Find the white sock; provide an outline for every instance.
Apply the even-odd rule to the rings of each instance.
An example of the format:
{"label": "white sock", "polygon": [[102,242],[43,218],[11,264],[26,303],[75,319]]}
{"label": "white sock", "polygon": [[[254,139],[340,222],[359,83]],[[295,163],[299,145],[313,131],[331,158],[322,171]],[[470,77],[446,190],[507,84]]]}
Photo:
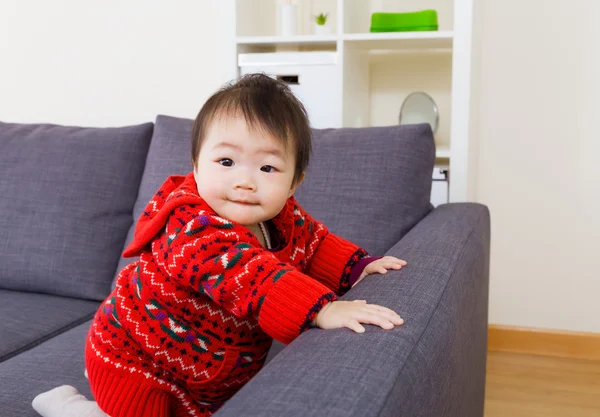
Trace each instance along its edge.
{"label": "white sock", "polygon": [[87,400],[87,398],[78,392],[74,387],[68,385],[64,385],[38,395],[32,400],[32,406],[38,413],[44,417],[109,417],[98,406],[96,402]]}

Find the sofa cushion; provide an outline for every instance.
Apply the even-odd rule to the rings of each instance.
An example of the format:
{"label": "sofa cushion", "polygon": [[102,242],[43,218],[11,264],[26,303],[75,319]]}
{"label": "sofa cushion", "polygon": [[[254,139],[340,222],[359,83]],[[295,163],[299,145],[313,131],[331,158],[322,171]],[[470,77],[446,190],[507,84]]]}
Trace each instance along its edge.
{"label": "sofa cushion", "polygon": [[0,290],[0,333],[2,337],[0,341],[0,362],[29,349],[91,318],[100,304],[96,301],[92,301],[44,294],[6,290]]}
{"label": "sofa cushion", "polygon": [[[166,178],[172,175],[184,175],[190,172],[193,168],[191,157],[191,135],[193,120],[159,115],[156,119],[152,138],[148,152],[141,182],[133,210],[134,222],[127,233],[126,245],[130,243],[133,238],[136,224],[144,209]],[[126,265],[135,259],[121,257],[117,269],[117,274]]]}
{"label": "sofa cushion", "polygon": [[380,127],[313,130],[313,152],[304,183],[297,189],[296,198],[313,217],[322,222],[334,233],[347,239],[366,249],[371,255],[382,255],[402,237],[432,209],[430,198],[432,181],[431,176],[435,160],[435,144],[430,126],[426,124]]}
{"label": "sofa cushion", "polygon": [[31,403],[34,397],[41,393],[65,384],[73,386],[89,399],[92,399],[90,388],[84,373],[84,348],[86,336],[91,323],[88,321],[59,335],[27,351],[0,363],[0,373],[2,380],[0,387],[0,408],[2,417],[40,417],[38,413],[32,408]]}
{"label": "sofa cushion", "polygon": [[44,293],[100,300],[108,294],[128,229],[133,221],[132,210],[137,194],[153,127],[153,123],[119,128],[86,128],[39,124],[16,124],[0,123],[0,228],[2,235],[0,242],[0,288]]}

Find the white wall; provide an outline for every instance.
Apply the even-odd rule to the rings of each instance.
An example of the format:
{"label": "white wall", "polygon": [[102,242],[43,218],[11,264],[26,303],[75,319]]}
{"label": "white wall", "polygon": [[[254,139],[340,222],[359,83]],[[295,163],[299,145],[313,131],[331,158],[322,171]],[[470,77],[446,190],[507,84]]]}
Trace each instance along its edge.
{"label": "white wall", "polygon": [[600,332],[600,137],[599,133],[600,105],[600,0],[555,1],[541,0],[484,1],[482,15],[483,38],[482,75],[480,92],[481,111],[477,182],[477,200],[490,206],[492,221],[492,243],[490,306],[490,322],[544,328]]}
{"label": "white wall", "polygon": [[49,122],[63,124],[95,126],[115,126],[153,121],[157,114],[194,118],[207,97],[222,84],[235,76],[234,17],[227,3],[220,0],[180,0],[176,1],[140,0],[90,2],[73,0],[1,0],[0,5],[0,120],[10,122]]}

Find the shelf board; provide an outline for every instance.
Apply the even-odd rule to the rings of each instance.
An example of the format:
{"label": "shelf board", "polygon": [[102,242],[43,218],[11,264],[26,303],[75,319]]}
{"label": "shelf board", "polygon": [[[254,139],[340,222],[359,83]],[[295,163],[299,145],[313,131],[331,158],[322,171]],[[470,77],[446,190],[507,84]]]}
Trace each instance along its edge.
{"label": "shelf board", "polygon": [[349,44],[367,50],[417,50],[421,49],[432,50],[451,50],[453,42],[453,31],[432,31],[430,32],[396,32],[374,33],[365,33],[343,34],[342,39]]}
{"label": "shelf board", "polygon": [[287,37],[279,36],[251,36],[237,37],[235,42],[239,45],[264,46],[287,45],[300,45],[307,46],[314,45],[335,47],[338,39],[362,49],[375,51],[380,50],[384,51],[405,50],[452,50],[453,36],[453,31],[429,31],[427,32],[396,32],[374,33],[349,33],[341,35],[334,34],[321,36],[313,35],[300,35]]}
{"label": "shelf board", "polygon": [[235,42],[239,45],[272,46],[280,44],[292,45],[290,44],[307,45],[326,45],[335,46],[338,39],[337,35],[333,34],[331,35],[320,36],[314,35],[300,35],[287,37],[279,36],[251,36],[237,37]]}

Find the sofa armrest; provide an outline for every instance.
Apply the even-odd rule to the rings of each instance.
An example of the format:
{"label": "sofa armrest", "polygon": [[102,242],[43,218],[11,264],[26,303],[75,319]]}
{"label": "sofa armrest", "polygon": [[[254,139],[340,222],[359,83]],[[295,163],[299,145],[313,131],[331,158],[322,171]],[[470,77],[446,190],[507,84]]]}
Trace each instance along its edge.
{"label": "sofa armrest", "polygon": [[311,328],[285,348],[215,414],[219,417],[244,415],[250,417],[283,415],[288,416],[483,416],[486,365],[490,227],[489,213],[486,207],[476,203],[456,203],[438,206],[386,253],[407,260],[408,265],[401,270],[367,277],[340,299],[346,300],[365,299],[370,303],[386,306],[398,312],[406,320],[405,325],[388,330],[366,324],[366,333],[359,334],[347,329],[324,330]]}

